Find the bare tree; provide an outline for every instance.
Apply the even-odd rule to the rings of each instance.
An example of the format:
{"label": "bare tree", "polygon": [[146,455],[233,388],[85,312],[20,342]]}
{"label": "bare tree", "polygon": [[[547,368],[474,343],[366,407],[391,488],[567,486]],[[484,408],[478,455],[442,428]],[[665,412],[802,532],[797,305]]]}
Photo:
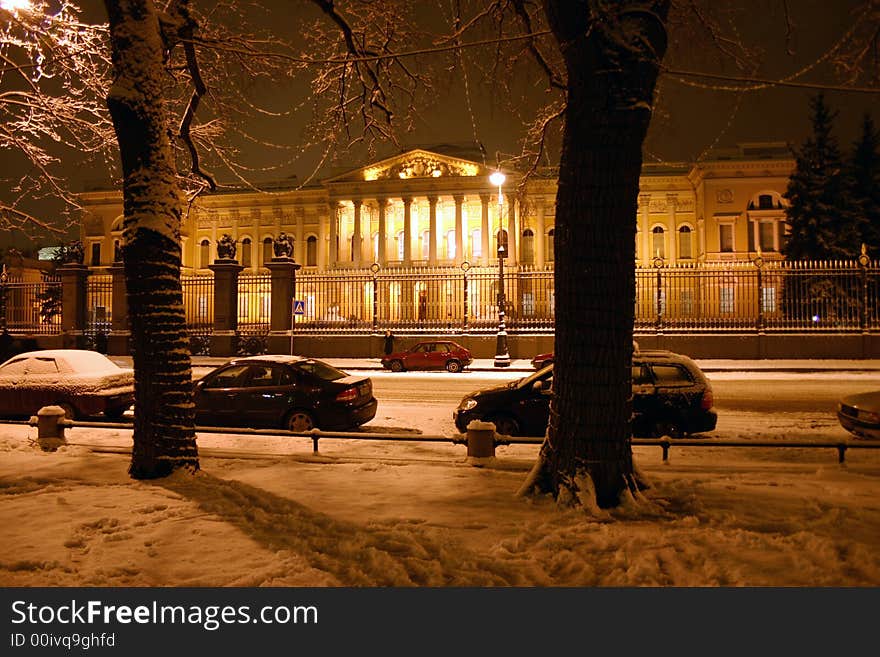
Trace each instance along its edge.
{"label": "bare tree", "polygon": [[0,12],[0,153],[16,163],[21,174],[1,182],[9,196],[0,201],[0,229],[20,229],[26,232],[52,232],[61,235],[78,218],[74,212],[68,213],[68,224],[37,215],[30,209],[32,201],[50,197],[62,200],[70,212],[78,207],[77,199],[58,170],[63,153],[83,159],[93,157],[102,165],[112,154],[112,129],[103,100],[107,89],[109,63],[106,26],[86,24],[80,20],[78,7],[70,2],[52,3],[34,0],[30,2],[6,3]]}

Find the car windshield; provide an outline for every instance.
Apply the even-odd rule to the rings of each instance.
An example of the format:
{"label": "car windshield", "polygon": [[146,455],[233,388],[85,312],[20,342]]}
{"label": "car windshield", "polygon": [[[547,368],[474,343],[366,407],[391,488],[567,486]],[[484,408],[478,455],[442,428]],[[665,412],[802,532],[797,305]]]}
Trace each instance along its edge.
{"label": "car windshield", "polygon": [[508,384],[508,387],[514,388],[512,387],[524,388],[533,385],[535,381],[541,380],[545,380],[552,377],[553,371],[553,366],[551,365],[541,369],[530,375],[521,379],[515,380]]}
{"label": "car windshield", "polygon": [[295,368],[327,381],[332,381],[347,377],[347,373],[323,362],[314,360],[307,360],[296,364]]}

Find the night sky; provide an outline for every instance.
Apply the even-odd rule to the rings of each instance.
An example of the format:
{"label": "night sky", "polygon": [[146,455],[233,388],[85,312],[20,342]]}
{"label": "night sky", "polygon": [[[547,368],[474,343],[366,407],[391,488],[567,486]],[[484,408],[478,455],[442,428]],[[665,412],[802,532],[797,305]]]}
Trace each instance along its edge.
{"label": "night sky", "polygon": [[[731,147],[740,142],[779,141],[798,144],[809,134],[808,99],[816,90],[781,88],[742,93],[688,87],[666,75],[661,77],[658,88],[658,104],[645,147],[645,162],[675,162],[700,160],[714,147]],[[498,152],[502,158],[517,153],[523,132],[521,121],[502,104],[499,87],[473,69],[468,76],[472,114],[466,110],[468,104],[461,78],[456,72],[437,84],[429,107],[421,114],[412,132],[401,137],[406,146],[481,141],[492,164]],[[836,42],[852,22],[851,9],[861,3],[853,1],[792,0],[788,1],[795,28],[787,41],[780,3],[745,0],[737,4],[745,43],[758,44],[764,52],[758,78],[784,77],[816,60]],[[878,95],[830,91],[825,93],[830,107],[839,111],[835,129],[844,151],[858,135],[862,113],[872,111],[875,121],[880,123]],[[670,49],[664,64],[673,68],[740,74],[731,68],[720,64],[707,52],[699,49],[672,24]],[[317,15],[307,2],[265,1],[272,8],[262,21],[293,34],[302,29],[302,12],[313,18]],[[276,122],[253,126],[254,133],[296,147],[302,138],[302,126],[309,117],[301,111],[280,125]],[[278,180],[295,174],[301,181],[313,171],[321,153],[313,148],[267,175]],[[277,107],[300,104],[305,87],[292,88],[256,86],[248,91],[271,101]],[[108,180],[102,170],[71,161],[71,180],[75,190]],[[546,96],[546,86],[534,70],[515,81],[519,89],[533,89],[536,100]],[[830,67],[822,65],[803,78],[805,82],[838,84]],[[260,166],[275,157],[250,146],[247,153],[249,161]],[[333,163],[338,166],[363,164],[365,154],[357,151]],[[92,18],[104,16],[102,3],[91,0],[82,4]],[[438,22],[442,13],[434,3],[417,3],[418,11],[431,12]],[[11,235],[0,233],[0,245],[9,244]],[[37,211],[51,213],[50,205],[34,205]],[[24,244],[21,234],[11,236],[16,245]],[[4,157],[2,168],[13,165],[12,158]],[[379,156],[387,155],[395,150],[390,144]]]}

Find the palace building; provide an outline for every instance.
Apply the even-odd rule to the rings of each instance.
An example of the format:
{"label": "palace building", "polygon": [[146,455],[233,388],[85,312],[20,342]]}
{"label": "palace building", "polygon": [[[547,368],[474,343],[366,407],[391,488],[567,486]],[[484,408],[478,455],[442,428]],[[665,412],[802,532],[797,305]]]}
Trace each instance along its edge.
{"label": "palace building", "polygon": [[[368,269],[492,266],[496,261],[496,234],[503,228],[509,241],[506,267],[543,270],[553,266],[556,172],[534,175],[524,182],[516,171],[504,171],[507,177],[500,189],[489,180],[495,168],[484,163],[478,151],[446,146],[412,150],[333,175],[306,186],[276,184],[261,192],[243,190],[201,195],[182,221],[181,234],[184,274],[207,274],[216,256],[216,243],[225,233],[237,241],[237,259],[248,273],[260,273],[273,256],[273,241],[283,233],[294,242],[293,257],[305,273]],[[635,249],[637,266],[650,267],[659,256],[667,265],[749,260],[759,253],[766,259],[778,258],[785,236],[784,191],[795,162],[784,144],[744,144],[728,152],[718,152],[703,162],[675,165],[646,165],[641,176]],[[99,269],[113,264],[122,235],[122,200],[119,190],[87,191],[80,196],[84,207],[81,235],[88,266]]]}

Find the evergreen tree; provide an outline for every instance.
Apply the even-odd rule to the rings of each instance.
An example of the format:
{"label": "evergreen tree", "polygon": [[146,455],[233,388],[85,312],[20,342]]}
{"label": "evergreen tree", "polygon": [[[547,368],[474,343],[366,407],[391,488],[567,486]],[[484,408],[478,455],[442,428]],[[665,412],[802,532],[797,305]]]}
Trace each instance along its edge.
{"label": "evergreen tree", "polygon": [[828,260],[853,259],[859,254],[860,238],[851,202],[847,198],[847,186],[844,182],[843,163],[837,140],[832,133],[832,124],[836,114],[829,109],[821,93],[811,99],[813,133],[795,153],[796,167],[790,178],[785,196],[790,204],[786,212],[791,234],[783,250],[787,260]]}
{"label": "evergreen tree", "polygon": [[871,115],[866,113],[863,120],[861,137],[855,143],[852,157],[849,163],[847,179],[848,189],[856,219],[861,242],[866,245],[868,254],[874,258],[880,257],[880,153],[877,148],[880,143],[880,131],[876,130]]}

